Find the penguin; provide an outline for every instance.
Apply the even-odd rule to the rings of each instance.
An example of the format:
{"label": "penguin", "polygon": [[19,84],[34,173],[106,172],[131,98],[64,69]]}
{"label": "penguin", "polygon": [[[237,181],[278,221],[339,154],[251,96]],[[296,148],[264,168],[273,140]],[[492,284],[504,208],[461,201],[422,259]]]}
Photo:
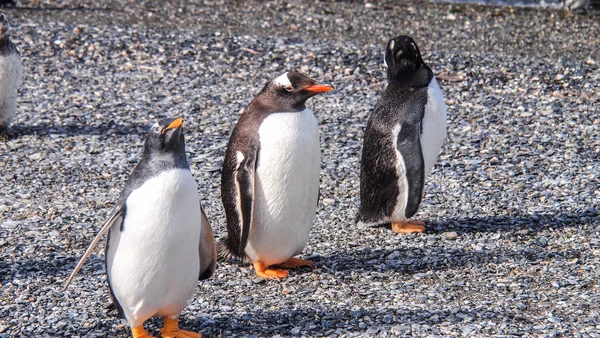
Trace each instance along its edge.
{"label": "penguin", "polygon": [[362,152],[360,178],[360,204],[356,220],[358,226],[374,226],[390,224],[393,231],[399,233],[421,232],[425,230],[424,222],[407,220],[416,213],[421,202],[426,178],[431,171],[440,152],[446,134],[446,108],[443,95],[432,71],[424,62],[417,46],[413,39],[407,36],[399,36],[389,40],[386,46],[384,61],[387,67],[388,84],[379,101],[370,116],[365,131]]}
{"label": "penguin", "polygon": [[5,12],[0,12],[0,137],[5,138],[11,136],[8,131],[8,127],[16,115],[17,91],[22,82],[22,66],[19,52],[10,38],[10,32],[11,28]]}
{"label": "penguin", "polygon": [[564,10],[568,12],[569,13],[587,13],[590,4],[590,0],[564,0],[563,6]]}
{"label": "penguin", "polygon": [[[320,170],[320,139],[317,119],[305,103],[310,97],[333,90],[332,86],[318,83],[314,80],[296,71],[288,71],[267,83],[246,108],[239,119],[229,140],[222,169],[221,193],[226,216],[228,236],[225,243],[220,243],[220,255],[229,255],[251,261],[257,276],[264,278],[282,278],[288,276],[288,269],[304,266],[314,267],[311,261],[293,258],[303,251],[315,218],[319,192]],[[277,264],[281,269],[274,268]]]}
{"label": "penguin", "polygon": [[65,285],[65,290],[73,278],[102,236],[108,230],[108,236],[105,253],[105,264],[111,298],[118,311],[127,319],[134,338],[146,338],[151,337],[142,324],[153,316],[163,316],[164,326],[161,330],[161,337],[201,337],[200,334],[179,329],[178,317],[193,296],[198,280],[209,278],[214,272],[216,265],[216,249],[211,227],[201,206],[196,185],[186,158],[182,118],[167,118],[153,125],[147,135],[141,160],[133,170],[111,215],[87,250]]}

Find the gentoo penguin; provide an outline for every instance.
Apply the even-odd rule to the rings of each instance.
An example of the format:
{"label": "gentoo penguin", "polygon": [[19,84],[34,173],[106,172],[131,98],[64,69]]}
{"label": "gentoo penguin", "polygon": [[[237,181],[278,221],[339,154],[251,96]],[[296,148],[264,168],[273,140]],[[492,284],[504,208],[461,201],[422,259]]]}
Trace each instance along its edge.
{"label": "gentoo penguin", "polygon": [[[281,278],[289,275],[286,269],[302,266],[311,266],[313,262],[292,257],[301,253],[307,242],[310,230],[315,219],[319,192],[320,164],[320,140],[317,120],[305,103],[312,96],[332,90],[333,86],[321,84],[296,71],[289,71],[268,82],[250,103],[242,114],[231,135],[223,164],[221,189],[226,215],[228,235],[225,247],[219,247],[235,257],[251,260],[257,275],[264,278]],[[270,268],[277,264],[281,269]]]}
{"label": "gentoo penguin", "polygon": [[579,12],[585,13],[588,9],[590,4],[590,0],[564,0],[563,6],[566,11],[570,13]]}
{"label": "gentoo penguin", "polygon": [[0,12],[0,136],[4,137],[8,135],[8,126],[15,117],[17,96],[17,90],[22,81],[22,66],[19,53],[16,47],[10,39],[10,25],[5,13]]}
{"label": "gentoo penguin", "polygon": [[216,252],[212,230],[200,203],[196,184],[186,158],[184,137],[182,129],[183,118],[167,118],[152,126],[146,139],[142,158],[133,171],[121,194],[112,214],[100,231],[67,281],[66,288],[105,231],[109,230],[105,256],[105,262],[111,297],[119,312],[126,317],[135,338],[150,337],[142,323],[154,316],[163,316],[164,326],[161,330],[161,337],[202,337],[196,333],[180,330],[178,326],[178,317],[194,294],[198,279],[206,279],[212,275],[216,262]]}
{"label": "gentoo penguin", "polygon": [[419,50],[413,39],[407,36],[400,36],[390,40],[387,44],[385,52],[385,62],[387,67],[388,85],[368,121],[364,136],[361,164],[360,189],[360,206],[356,222],[363,226],[373,226],[391,223],[393,231],[400,233],[422,232],[425,228],[423,222],[408,221],[416,212],[421,202],[425,180],[432,169],[440,151],[446,133],[446,109],[442,93],[431,70],[423,61]]}

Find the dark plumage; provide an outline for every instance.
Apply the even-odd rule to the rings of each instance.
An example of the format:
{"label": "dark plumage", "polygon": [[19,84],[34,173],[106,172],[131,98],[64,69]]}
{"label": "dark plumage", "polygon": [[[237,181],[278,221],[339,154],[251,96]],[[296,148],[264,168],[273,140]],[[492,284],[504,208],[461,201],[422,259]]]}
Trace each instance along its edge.
{"label": "dark plumage", "polygon": [[269,265],[287,263],[288,268],[313,264],[291,257],[300,253],[305,246],[314,217],[318,196],[318,189],[320,153],[318,123],[312,112],[305,105],[306,101],[314,95],[331,90],[331,86],[321,84],[295,71],[290,71],[268,82],[250,103],[239,119],[230,138],[223,165],[221,184],[222,198],[226,214],[228,235],[225,245],[219,245],[221,257],[231,255],[243,259],[247,257],[253,262],[258,276],[265,277],[285,277],[288,271],[269,269]]}
{"label": "dark plumage", "polygon": [[[378,225],[404,222],[415,214],[421,202],[425,178],[430,169],[426,165],[422,147],[426,145],[428,153],[436,152],[428,149],[437,147],[436,158],[444,133],[437,130],[433,136],[423,134],[424,119],[431,101],[439,105],[438,91],[441,96],[431,69],[423,62],[420,51],[412,39],[407,36],[399,36],[389,41],[386,47],[385,58],[387,69],[388,84],[380,100],[369,118],[364,137],[361,164],[360,196],[361,200],[359,211],[357,215],[357,222],[364,225]],[[442,129],[445,130],[445,106],[436,107],[430,113],[443,124]],[[442,119],[436,115],[444,115]]]}

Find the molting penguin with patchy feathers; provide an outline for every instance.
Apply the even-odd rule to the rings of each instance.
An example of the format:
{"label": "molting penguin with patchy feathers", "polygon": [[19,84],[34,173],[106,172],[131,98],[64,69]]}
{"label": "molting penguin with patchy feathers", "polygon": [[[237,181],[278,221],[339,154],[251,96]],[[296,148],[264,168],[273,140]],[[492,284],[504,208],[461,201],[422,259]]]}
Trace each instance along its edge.
{"label": "molting penguin with patchy feathers", "polygon": [[419,50],[413,39],[407,36],[400,36],[390,40],[386,45],[385,58],[387,69],[388,84],[380,100],[369,118],[364,137],[361,162],[360,187],[360,206],[356,220],[359,226],[373,226],[391,224],[392,230],[399,233],[423,232],[425,223],[407,220],[417,212],[422,198],[425,181],[438,157],[446,133],[446,108],[442,93],[431,70],[423,61]]}
{"label": "molting penguin with patchy feathers", "polygon": [[333,90],[332,86],[320,84],[304,75],[294,71],[289,71],[267,83],[246,108],[236,125],[229,141],[223,165],[221,186],[222,198],[226,213],[228,236],[225,244],[219,246],[219,254],[229,254],[252,262],[258,276],[265,278],[279,278],[289,276],[287,269],[302,266],[313,266],[312,262],[292,257],[301,253],[306,245],[310,230],[315,219],[318,200],[320,171],[320,141],[318,123],[313,113],[305,104],[308,99],[318,94]]}
{"label": "molting penguin with patchy feathers", "polygon": [[132,172],[111,215],[91,244],[67,281],[66,288],[105,232],[109,231],[105,255],[106,268],[111,297],[118,310],[128,320],[134,338],[146,338],[151,337],[142,324],[153,315],[163,317],[164,326],[161,330],[161,337],[202,337],[199,334],[179,329],[178,322],[179,315],[194,295],[198,279],[210,278],[216,268],[216,251],[213,234],[207,218],[201,206],[196,184],[186,158],[182,118],[170,118],[160,121],[151,128],[146,139],[142,158]]}
{"label": "molting penguin with patchy feathers", "polygon": [[8,127],[14,118],[16,113],[17,95],[17,91],[22,82],[22,66],[19,52],[13,43],[10,38],[10,32],[11,28],[9,22],[5,13],[0,12],[0,136],[3,137],[11,136],[8,131]]}

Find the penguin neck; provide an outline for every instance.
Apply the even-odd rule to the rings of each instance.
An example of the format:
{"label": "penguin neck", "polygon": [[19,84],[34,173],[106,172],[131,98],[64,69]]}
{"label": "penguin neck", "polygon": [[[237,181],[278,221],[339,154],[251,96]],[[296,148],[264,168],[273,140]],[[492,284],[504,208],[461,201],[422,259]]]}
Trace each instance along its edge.
{"label": "penguin neck", "polygon": [[152,175],[155,175],[163,171],[171,169],[190,169],[184,152],[176,151],[161,151],[149,149],[145,149],[139,164],[143,164]]}
{"label": "penguin neck", "polygon": [[388,87],[413,88],[413,89],[427,87],[431,81],[433,77],[433,73],[427,65],[423,64],[423,65],[414,70],[402,70],[398,71],[394,76],[388,72]]}

